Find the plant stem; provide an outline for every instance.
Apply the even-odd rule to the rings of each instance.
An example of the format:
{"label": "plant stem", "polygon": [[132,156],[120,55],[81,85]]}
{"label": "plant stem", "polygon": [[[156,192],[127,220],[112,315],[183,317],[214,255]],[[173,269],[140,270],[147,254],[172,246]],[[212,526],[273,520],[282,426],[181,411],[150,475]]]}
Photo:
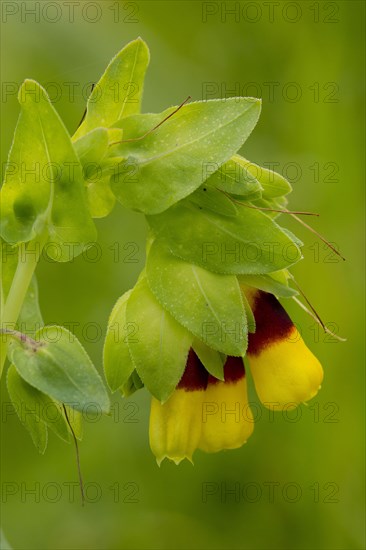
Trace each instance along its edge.
{"label": "plant stem", "polygon": [[[18,319],[30,283],[35,270],[47,237],[45,233],[32,241],[32,248],[24,242],[19,245],[19,256],[18,263],[10,289],[6,299],[1,318],[1,329],[13,329]],[[7,350],[7,340],[1,341],[0,366],[0,379],[6,358]]]}

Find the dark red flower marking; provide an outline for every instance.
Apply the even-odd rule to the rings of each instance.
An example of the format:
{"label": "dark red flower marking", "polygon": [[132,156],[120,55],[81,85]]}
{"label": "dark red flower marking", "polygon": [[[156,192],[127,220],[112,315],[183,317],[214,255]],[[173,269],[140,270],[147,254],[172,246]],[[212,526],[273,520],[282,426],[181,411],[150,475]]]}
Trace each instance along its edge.
{"label": "dark red flower marking", "polygon": [[179,389],[183,389],[187,391],[203,390],[206,389],[208,380],[208,373],[204,367],[200,360],[192,348],[189,351],[186,365],[185,370],[181,379],[177,387]]}
{"label": "dark red flower marking", "polygon": [[253,307],[253,311],[256,323],[256,329],[255,333],[249,333],[248,350],[248,354],[258,355],[265,348],[272,343],[286,338],[291,332],[294,326],[289,316],[276,297],[269,293],[259,290],[255,296]]}
{"label": "dark red flower marking", "polygon": [[[209,374],[192,348],[190,348],[184,373],[176,389],[183,389],[186,391],[205,390],[208,384],[216,384],[220,380]],[[241,357],[228,356],[225,363],[224,368],[225,383],[234,383],[245,376],[245,371],[243,361]]]}

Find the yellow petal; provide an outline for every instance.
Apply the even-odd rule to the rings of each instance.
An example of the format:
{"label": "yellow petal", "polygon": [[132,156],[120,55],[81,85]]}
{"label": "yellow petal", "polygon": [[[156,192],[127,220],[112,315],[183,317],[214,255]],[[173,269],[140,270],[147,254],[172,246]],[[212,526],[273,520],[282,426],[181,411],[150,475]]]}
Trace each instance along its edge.
{"label": "yellow petal", "polygon": [[192,462],[192,456],[195,449],[199,448],[207,452],[215,452],[225,449],[232,449],[242,446],[251,434],[254,427],[252,414],[248,404],[244,365],[241,357],[228,357],[224,367],[225,382],[208,375],[193,350],[189,355],[185,372],[177,388],[169,399],[163,404],[152,397],[150,421],[150,445],[159,465],[165,457],[179,464],[185,457]]}
{"label": "yellow petal", "polygon": [[323,370],[318,360],[307,347],[287,313],[275,296],[269,293],[243,286],[242,290],[247,297],[253,310],[256,323],[256,330],[254,334],[249,334],[247,355],[257,392],[260,399],[268,408],[280,410],[287,408],[294,408],[299,404],[310,399],[317,393],[323,378]]}
{"label": "yellow petal", "polygon": [[315,396],[319,389],[323,378],[323,370],[319,361],[306,346],[297,329],[293,326],[286,339],[277,340],[267,344],[258,354],[247,353],[249,363],[258,396],[264,405],[274,410],[291,409]]}
{"label": "yellow petal", "polygon": [[[235,380],[219,381],[212,382],[212,377],[211,377],[205,393],[202,405],[202,430],[199,444],[199,448],[207,452],[215,452],[226,449],[232,449],[240,447],[244,444],[252,433],[254,428],[254,422],[251,410],[248,403],[246,379],[244,375],[244,370],[241,358],[228,358],[228,360],[242,363],[241,364],[242,375]],[[226,364],[225,373],[226,379],[227,366]]]}
{"label": "yellow petal", "polygon": [[150,445],[159,465],[166,458],[172,460],[178,465],[185,457],[192,462],[192,454],[198,446],[201,433],[201,415],[202,403],[204,391],[187,391],[183,389],[177,389],[167,401],[162,405],[154,396],[151,403],[150,424]]}

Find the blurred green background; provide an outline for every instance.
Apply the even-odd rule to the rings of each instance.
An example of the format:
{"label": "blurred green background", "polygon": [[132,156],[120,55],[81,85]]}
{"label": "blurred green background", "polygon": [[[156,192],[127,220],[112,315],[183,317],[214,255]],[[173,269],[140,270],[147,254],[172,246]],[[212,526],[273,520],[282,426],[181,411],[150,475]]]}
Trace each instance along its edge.
{"label": "blurred green background", "polygon": [[[115,395],[112,417],[87,422],[80,454],[89,503],[82,509],[76,487],[74,502],[69,496],[69,484],[77,481],[74,451],[51,434],[47,453],[40,457],[16,416],[8,412],[6,386],[2,379],[2,488],[16,490],[16,495],[3,494],[1,520],[8,540],[15,549],[315,549],[343,549],[364,548],[363,530],[364,414],[363,238],[364,152],[364,2],[191,2],[187,1],[89,2],[57,2],[61,12],[43,0],[39,20],[25,11],[34,9],[35,2],[3,2],[2,55],[2,163],[5,162],[19,110],[15,90],[26,76],[48,86],[55,105],[71,133],[76,129],[84,109],[83,87],[97,80],[112,56],[130,40],[140,35],[149,43],[152,57],[145,86],[143,111],[158,112],[191,96],[195,99],[226,96],[241,93],[263,97],[263,110],[259,124],[244,147],[245,157],[259,163],[278,162],[277,169],[294,181],[290,207],[322,213],[311,223],[341,249],[348,262],[338,261],[314,235],[288,218],[281,221],[303,238],[305,260],[294,268],[295,275],[325,321],[349,340],[337,344],[316,330],[312,320],[290,303],[287,307],[302,329],[305,340],[324,365],[325,377],[322,390],[310,405],[290,415],[270,415],[256,406],[259,418],[249,443],[239,450],[211,455],[196,452],[194,468],[188,463],[157,466],[148,445],[149,395],[143,390],[124,402]],[[119,295],[132,286],[144,263],[144,217],[117,206],[109,218],[97,221],[101,256],[96,263],[80,257],[70,264],[59,265],[43,260],[39,268],[40,299],[45,321],[61,324],[80,323],[74,329],[101,371],[102,337],[95,324],[104,332],[109,312]],[[70,4],[74,4],[74,22],[70,22]],[[257,400],[251,385],[251,401]],[[234,7],[234,15],[224,11]]]}

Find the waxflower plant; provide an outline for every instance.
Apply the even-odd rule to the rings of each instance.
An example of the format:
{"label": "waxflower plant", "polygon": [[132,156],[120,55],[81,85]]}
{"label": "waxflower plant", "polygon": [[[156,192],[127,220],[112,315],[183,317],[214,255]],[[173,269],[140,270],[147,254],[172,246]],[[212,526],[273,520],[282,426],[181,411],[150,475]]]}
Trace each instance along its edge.
{"label": "waxflower plant", "polygon": [[[253,431],[253,418],[248,401],[244,361],[248,361],[258,396],[265,406],[278,410],[310,400],[317,393],[323,378],[322,366],[306,346],[278,299],[297,296],[288,268],[302,258],[300,240],[276,222],[280,213],[285,211],[291,186],[281,175],[252,163],[237,153],[252,131],[260,115],[261,100],[245,97],[184,103],[158,114],[140,114],[144,77],[149,61],[148,47],[138,38],[118,53],[90,94],[84,120],[71,138],[43,88],[33,80],[25,80],[18,95],[21,111],[8,161],[1,196],[1,236],[3,240],[2,317],[2,366],[7,354],[10,364],[6,378],[10,397],[39,451],[45,451],[49,428],[66,440],[81,437],[82,412],[91,402],[108,414],[109,398],[101,378],[77,338],[61,326],[44,326],[38,304],[35,268],[43,250],[55,261],[68,262],[97,238],[94,219],[109,215],[116,202],[144,214],[149,228],[146,265],[133,288],[119,297],[109,319],[104,349],[104,370],[109,389],[127,396],[145,386],[151,394],[150,444],[159,464],[166,456],[178,463],[199,448],[209,453],[242,446]],[[41,412],[50,405],[60,412],[57,422],[51,422]],[[240,403],[239,413],[223,416],[220,411],[234,409]]]}

